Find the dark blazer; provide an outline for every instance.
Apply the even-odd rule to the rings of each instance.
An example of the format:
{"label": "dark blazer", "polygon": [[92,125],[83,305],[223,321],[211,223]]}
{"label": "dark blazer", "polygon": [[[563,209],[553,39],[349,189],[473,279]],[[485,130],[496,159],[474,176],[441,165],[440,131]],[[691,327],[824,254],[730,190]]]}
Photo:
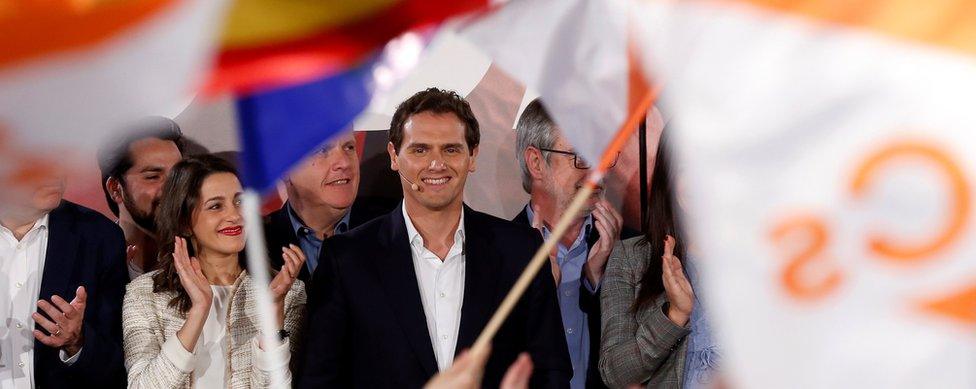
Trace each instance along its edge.
{"label": "dark blazer", "polygon": [[[313,291],[310,295],[305,357],[297,376],[297,388],[337,387],[420,388],[438,371],[419,291],[402,211],[399,207],[390,213],[347,233],[333,237],[315,273]],[[472,345],[541,243],[539,235],[528,228],[464,207],[466,265],[464,292],[456,354]],[[521,351],[529,351],[535,367],[531,387],[567,388],[572,372],[551,274],[541,270],[494,339],[492,353],[486,366],[483,383],[484,387],[498,387],[505,372]]]}
{"label": "dark blazer", "polygon": [[[283,263],[282,248],[289,244],[300,246],[298,239],[290,220],[286,203],[280,209],[269,214],[264,217],[264,231],[270,264],[276,270],[280,270]],[[388,212],[395,208],[398,203],[394,201],[376,198],[357,198],[350,210],[349,229],[352,229]],[[309,286],[311,277],[307,266],[303,266],[298,278]],[[325,246],[323,241],[323,251]]]}
{"label": "dark blazer", "polygon": [[[590,348],[590,358],[588,362],[586,387],[592,389],[607,388],[601,378],[598,365],[600,348],[601,326],[601,314],[600,295],[602,288],[598,288],[595,293],[591,293],[581,282],[579,294],[580,298],[579,305],[581,311],[587,314],[587,323],[589,328]],[[525,207],[512,221],[516,223],[531,227],[531,222],[528,217]],[[597,242],[600,236],[598,230],[594,227],[589,233],[586,239],[588,250]],[[622,239],[640,235],[639,232],[624,227],[621,232]]]}
{"label": "dark blazer", "polygon": [[78,360],[69,367],[59,359],[59,351],[34,340],[34,372],[36,388],[101,387],[126,387],[126,373],[123,361],[121,312],[125,286],[128,280],[125,258],[125,241],[121,229],[101,214],[68,201],[62,201],[58,208],[50,213],[48,242],[41,284],[38,297],[48,300],[55,294],[69,301],[73,299],[78,286],[84,286],[88,295],[83,324],[84,345]]}
{"label": "dark blazer", "polygon": [[[587,314],[587,321],[589,333],[590,345],[590,357],[588,362],[586,388],[606,388],[600,376],[598,364],[600,348],[601,324],[600,290],[599,288],[592,294],[581,282],[579,294],[579,306],[582,311]],[[522,212],[517,215],[512,221],[516,223],[531,227],[531,222],[528,218],[527,211],[523,208]],[[599,233],[594,227],[586,238],[588,250],[593,246],[599,238]],[[536,229],[532,231],[541,236]]]}

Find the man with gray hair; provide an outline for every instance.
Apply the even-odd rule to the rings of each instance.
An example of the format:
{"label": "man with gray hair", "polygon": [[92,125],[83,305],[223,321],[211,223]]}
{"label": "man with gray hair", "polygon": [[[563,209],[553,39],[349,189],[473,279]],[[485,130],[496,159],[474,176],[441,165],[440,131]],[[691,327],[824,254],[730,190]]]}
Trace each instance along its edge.
{"label": "man with gray hair", "polygon": [[[600,301],[599,294],[602,276],[613,246],[620,236],[622,218],[602,196],[604,187],[598,186],[550,256],[551,266],[557,287],[561,315],[574,372],[571,388],[604,388],[597,366],[600,338]],[[534,226],[546,239],[572,201],[576,194],[585,184],[591,165],[573,150],[540,101],[536,99],[528,105],[517,123],[517,154],[521,170],[523,187],[531,197],[530,202],[513,221]]]}

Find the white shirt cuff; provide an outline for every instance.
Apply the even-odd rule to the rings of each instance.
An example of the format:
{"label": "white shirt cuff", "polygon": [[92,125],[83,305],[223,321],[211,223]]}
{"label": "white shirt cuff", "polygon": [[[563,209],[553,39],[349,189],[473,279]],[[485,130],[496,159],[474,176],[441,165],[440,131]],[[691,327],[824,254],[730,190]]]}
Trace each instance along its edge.
{"label": "white shirt cuff", "polygon": [[82,347],[79,351],[72,356],[68,357],[68,356],[65,350],[61,349],[59,353],[60,360],[64,363],[69,366],[73,364],[78,360],[83,349]]}
{"label": "white shirt cuff", "polygon": [[268,350],[263,350],[259,347],[258,336],[252,337],[252,355],[254,355],[254,363],[257,368],[262,371],[269,372],[283,369],[287,369],[290,361],[290,341],[287,339],[277,345],[272,347]]}
{"label": "white shirt cuff", "polygon": [[162,347],[162,354],[174,364],[179,371],[186,373],[192,372],[192,367],[194,355],[186,350],[176,335],[165,341]]}

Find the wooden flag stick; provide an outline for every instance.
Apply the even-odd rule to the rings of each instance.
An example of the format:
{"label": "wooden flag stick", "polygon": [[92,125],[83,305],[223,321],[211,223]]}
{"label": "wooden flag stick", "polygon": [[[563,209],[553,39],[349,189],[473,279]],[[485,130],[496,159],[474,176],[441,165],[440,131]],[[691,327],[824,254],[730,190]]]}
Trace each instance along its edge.
{"label": "wooden flag stick", "polygon": [[486,352],[485,347],[489,345],[495,335],[542,266],[548,262],[549,254],[577,216],[580,210],[591,195],[594,189],[614,162],[618,153],[623,147],[628,139],[636,129],[639,121],[644,115],[653,102],[657,92],[655,87],[639,102],[638,106],[621,127],[605,151],[600,163],[590,175],[585,186],[579,190],[571,204],[564,212],[549,237],[538,250],[515,283],[478,338],[472,348],[473,352]]}
{"label": "wooden flag stick", "polygon": [[549,254],[561,237],[572,223],[579,211],[591,195],[595,185],[589,181],[577,194],[572,203],[564,213],[551,234],[535,254],[508,294],[482,332],[472,348],[472,352],[485,352],[484,348],[489,344],[500,327],[543,265],[548,263]]}

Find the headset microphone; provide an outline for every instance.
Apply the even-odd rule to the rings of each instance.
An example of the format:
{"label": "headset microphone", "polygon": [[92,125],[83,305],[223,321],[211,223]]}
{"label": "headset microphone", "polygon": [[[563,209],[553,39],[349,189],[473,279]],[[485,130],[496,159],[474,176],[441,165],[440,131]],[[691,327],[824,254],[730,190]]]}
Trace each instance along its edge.
{"label": "headset microphone", "polygon": [[403,179],[409,183],[410,183],[410,188],[415,191],[419,192],[423,192],[422,187],[421,187],[412,181],[406,178],[402,173],[398,171],[398,173]]}

